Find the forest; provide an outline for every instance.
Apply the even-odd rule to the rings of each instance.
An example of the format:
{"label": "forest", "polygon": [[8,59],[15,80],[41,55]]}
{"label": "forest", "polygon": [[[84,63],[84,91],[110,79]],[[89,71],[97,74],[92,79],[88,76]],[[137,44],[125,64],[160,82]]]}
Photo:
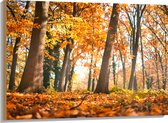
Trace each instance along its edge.
{"label": "forest", "polygon": [[5,44],[6,48],[5,52],[6,72],[6,120],[33,119],[66,118],[83,117],[101,117],[124,116],[136,116],[159,115],[164,115],[168,114],[168,93],[167,89],[168,73],[168,5],[132,4],[104,3],[66,2],[32,1],[20,1],[8,0],[5,5],[6,9],[6,37]]}

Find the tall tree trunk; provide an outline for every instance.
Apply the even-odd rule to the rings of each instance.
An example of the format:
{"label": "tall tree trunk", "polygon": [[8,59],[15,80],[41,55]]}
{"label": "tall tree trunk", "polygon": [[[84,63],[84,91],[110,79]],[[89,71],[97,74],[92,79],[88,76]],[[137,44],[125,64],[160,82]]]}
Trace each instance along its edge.
{"label": "tall tree trunk", "polygon": [[122,67],[123,71],[122,69],[123,75],[123,87],[125,90],[126,86],[126,74],[125,61],[125,57],[124,59],[120,50],[119,52],[122,65]]}
{"label": "tall tree trunk", "polygon": [[[48,56],[44,56],[43,71],[43,78],[44,76],[43,81],[43,86],[46,88],[50,87],[50,75],[51,77],[50,72],[52,69],[52,62],[53,64],[52,59],[48,58]],[[49,54],[50,55],[54,54],[51,52],[54,51],[49,48],[51,47],[46,47],[46,49]],[[53,37],[51,35],[47,30],[46,34],[48,39],[51,39]]]}
{"label": "tall tree trunk", "polygon": [[[17,37],[16,40],[13,51],[13,56],[12,60],[11,71],[9,83],[9,88],[7,89],[12,90],[16,89],[15,88],[15,75],[17,63],[17,60],[18,56],[17,51],[19,47],[18,45],[21,39],[20,37]],[[26,9],[25,13],[26,13],[30,5],[30,1],[28,1],[26,2],[25,11]],[[8,6],[9,10],[10,8],[11,13],[13,16],[16,21],[16,19],[15,15],[12,9]],[[25,17],[25,15],[22,15],[23,20]]]}
{"label": "tall tree trunk", "polygon": [[158,89],[160,89],[160,84],[159,73],[158,60],[157,49],[155,47],[155,53],[156,61],[155,59],[156,71],[157,79]]}
{"label": "tall tree trunk", "polygon": [[146,83],[147,87],[147,89],[152,89],[153,79],[153,77],[151,75],[151,68],[149,63],[148,67],[148,71]]}
{"label": "tall tree trunk", "polygon": [[167,59],[166,57],[165,64],[165,81],[163,85],[163,89],[166,90],[167,78],[168,80],[167,75],[168,77],[168,69],[167,65],[168,65]]}
{"label": "tall tree trunk", "polygon": [[162,84],[163,86],[162,87],[165,91],[166,87],[166,80],[165,75],[168,73],[165,73],[164,69],[163,60],[162,62],[162,57],[159,52],[158,54],[161,67],[161,71],[162,75],[161,73],[162,77]]}
{"label": "tall tree trunk", "polygon": [[33,28],[32,33],[30,47],[30,49],[28,57],[20,84],[17,90],[17,91],[22,92],[39,92],[42,87],[43,83],[43,68],[44,50],[45,38],[47,21],[48,17],[48,12],[49,2],[36,2],[35,9],[35,15],[34,24],[36,24],[40,25],[40,28]]}
{"label": "tall tree trunk", "polygon": [[60,65],[60,61],[59,60],[60,56],[59,47],[60,47],[58,43],[55,47],[55,49],[54,49],[56,61],[54,61],[54,67],[55,65],[54,70],[55,77],[54,82],[54,89],[57,90],[58,90],[58,86],[60,77],[60,68],[61,70]]}
{"label": "tall tree trunk", "polygon": [[71,92],[72,91],[73,79],[72,78],[74,73],[75,65],[74,63],[71,68],[70,77],[69,78],[68,91]]}
{"label": "tall tree trunk", "polygon": [[[137,5],[136,10],[136,24],[135,23],[135,19],[133,23],[134,23],[132,29],[134,31],[136,30],[135,36],[133,35],[135,37],[134,39],[136,40],[133,40],[133,45],[132,49],[133,47],[133,52],[134,58],[132,60],[131,73],[129,83],[128,89],[133,89],[133,85],[135,73],[136,65],[137,55],[139,43],[140,31],[141,27],[140,23],[141,25],[141,19],[146,6],[145,4],[141,12],[140,11],[140,7],[141,9],[140,5]],[[136,25],[136,29],[135,26],[135,24]]]}
{"label": "tall tree trunk", "polygon": [[[51,59],[47,58],[49,57],[44,57],[43,71],[43,78],[44,76],[43,81],[43,86],[46,88],[50,87],[50,76],[51,66],[52,62],[51,64]],[[51,56],[51,51],[52,53],[51,49],[48,48],[49,53]]]}
{"label": "tall tree trunk", "polygon": [[92,80],[92,70],[93,58],[93,54],[91,54],[91,58],[89,70],[88,82],[88,86],[87,90],[90,91],[91,84]]}
{"label": "tall tree trunk", "polygon": [[70,63],[70,59],[68,59],[68,64],[67,62],[68,66],[67,64],[66,76],[65,80],[64,91],[68,90],[67,89],[68,83],[69,85],[70,75],[70,67],[71,67]]}
{"label": "tall tree trunk", "polygon": [[113,54],[112,59],[112,65],[113,77],[114,86],[117,86],[116,77],[116,68],[115,57],[114,59],[115,56]]}
{"label": "tall tree trunk", "polygon": [[103,93],[109,93],[108,87],[109,83],[109,77],[110,69],[110,65],[109,67],[111,60],[112,44],[114,42],[116,33],[117,32],[117,28],[119,15],[118,8],[119,8],[119,4],[113,4],[113,8],[110,21],[109,28],[107,35],[106,44],[105,43],[105,48],[103,56],[101,68],[99,77],[95,92],[98,93],[102,92]]}
{"label": "tall tree trunk", "polygon": [[94,92],[95,84],[95,78],[93,78],[92,81],[92,92]]}
{"label": "tall tree trunk", "polygon": [[135,73],[134,80],[134,91],[137,92],[138,91],[137,78]]}
{"label": "tall tree trunk", "polygon": [[[67,67],[70,65],[68,63],[70,59],[70,55],[71,51],[70,44],[67,44],[64,58],[63,65],[62,66],[60,78],[58,87],[58,91],[63,92],[64,91],[64,87],[66,74]],[[76,17],[77,9],[77,4],[75,1],[73,4],[73,14],[72,12],[73,17]],[[73,45],[73,40],[74,39],[70,38],[68,39],[67,39],[69,43],[72,43]]]}
{"label": "tall tree trunk", "polygon": [[18,37],[17,39],[16,37],[15,47],[14,45],[13,54],[12,63],[11,67],[11,71],[9,83],[9,90],[14,90],[15,88],[15,74],[17,62],[18,53],[17,55],[18,45],[20,41],[20,37]]}
{"label": "tall tree trunk", "polygon": [[145,89],[145,69],[144,58],[143,45],[141,33],[141,30],[140,32],[140,37],[141,51],[141,55],[142,69],[142,77],[143,85],[143,89]]}
{"label": "tall tree trunk", "polygon": [[67,68],[70,55],[70,44],[67,44],[65,52],[64,59],[61,71],[60,76],[59,85],[58,86],[58,90],[59,92],[63,92],[64,90],[64,86],[65,82],[66,72]]}

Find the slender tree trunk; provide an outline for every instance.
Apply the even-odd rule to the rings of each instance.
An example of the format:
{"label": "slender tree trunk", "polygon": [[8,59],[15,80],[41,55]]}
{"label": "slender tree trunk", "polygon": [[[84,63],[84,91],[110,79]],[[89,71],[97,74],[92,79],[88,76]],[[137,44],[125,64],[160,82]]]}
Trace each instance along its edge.
{"label": "slender tree trunk", "polygon": [[[61,71],[60,80],[59,79],[58,91],[63,92],[64,90],[64,86],[65,82],[66,72],[68,65],[68,63],[70,59],[70,55],[71,51],[70,45],[71,44],[67,44],[65,54],[63,63]],[[73,17],[76,17],[77,9],[77,4],[75,1],[73,4],[73,14],[72,12]],[[73,45],[73,39],[69,38],[70,39],[67,39],[69,43],[71,42]]]}
{"label": "slender tree trunk", "polygon": [[143,89],[145,89],[145,69],[144,58],[143,45],[141,33],[141,30],[140,32],[140,38],[141,50],[141,54],[142,68],[142,77],[143,85]]}
{"label": "slender tree trunk", "polygon": [[155,47],[155,54],[156,60],[155,61],[156,67],[156,71],[157,79],[158,89],[160,89],[160,85],[159,72],[158,61],[158,57],[157,52]]}
{"label": "slender tree trunk", "polygon": [[159,52],[158,54],[161,67],[162,79],[162,84],[163,86],[162,87],[165,91],[166,87],[166,80],[165,75],[168,73],[165,73],[164,69],[163,60],[162,62],[162,57]]}
{"label": "slender tree trunk", "polygon": [[[52,62],[51,64],[51,59],[47,58],[49,57],[44,57],[44,61],[43,70],[43,78],[44,76],[43,82],[43,86],[46,88],[50,87],[50,76],[51,66]],[[51,56],[51,49],[48,48],[49,53]]]}
{"label": "slender tree trunk", "polygon": [[134,91],[137,92],[138,91],[137,78],[135,73],[134,80]]}
{"label": "slender tree trunk", "polygon": [[[43,81],[43,85],[45,88],[49,88],[50,86],[50,72],[52,68],[52,59],[48,58],[48,56],[45,57],[44,55],[44,57],[43,72],[43,78],[44,76]],[[46,34],[48,39],[51,39],[53,37],[51,35],[47,30]],[[52,55],[52,50],[48,47],[45,49],[48,51],[49,55]]]}
{"label": "slender tree trunk", "polygon": [[[146,6],[146,5],[144,6],[141,12],[140,11],[140,5],[137,5],[136,10],[136,24],[135,24],[135,20],[134,20],[133,24],[134,22],[133,26],[134,25],[132,29],[133,29],[134,32],[136,30],[135,36],[133,35],[135,38],[133,40],[133,45],[132,49],[133,47],[133,52],[134,58],[132,60],[131,73],[129,83],[128,89],[133,89],[133,85],[135,73],[136,65],[137,55],[139,44],[139,40],[140,34],[141,24],[140,26],[141,22],[141,19]],[[136,25],[136,29],[135,26]]]}
{"label": "slender tree trunk", "polygon": [[70,44],[67,44],[65,52],[64,59],[61,71],[60,76],[59,85],[58,86],[58,90],[59,92],[63,92],[64,90],[64,86],[65,82],[66,72],[67,68],[70,55]]}
{"label": "slender tree trunk", "polygon": [[126,73],[125,62],[125,58],[123,58],[121,51],[119,51],[120,57],[122,63],[122,67],[123,77],[123,87],[125,90],[126,86]]}
{"label": "slender tree trunk", "polygon": [[48,16],[48,12],[49,2],[36,2],[35,9],[35,15],[34,24],[36,24],[40,25],[40,28],[33,28],[32,33],[30,47],[30,49],[28,57],[20,84],[17,90],[17,91],[22,92],[40,92],[43,84],[43,68],[44,50],[45,38],[46,32],[46,28]]}
{"label": "slender tree trunk", "polygon": [[105,48],[103,56],[101,68],[99,77],[97,85],[95,92],[98,93],[102,92],[103,93],[109,93],[108,87],[109,83],[109,78],[110,68],[109,64],[110,66],[111,59],[112,43],[114,42],[116,33],[117,31],[118,20],[119,16],[119,12],[117,11],[119,7],[119,4],[113,4],[113,8],[111,17],[110,21],[109,28],[107,35],[106,44],[105,43]]}
{"label": "slender tree trunk", "polygon": [[88,82],[88,86],[87,90],[90,91],[91,84],[92,80],[92,70],[93,58],[93,54],[91,54],[91,58],[89,70]]}
{"label": "slender tree trunk", "polygon": [[18,37],[17,39],[16,37],[15,47],[14,45],[13,54],[12,63],[11,67],[11,71],[9,83],[9,90],[14,90],[15,88],[15,74],[17,62],[18,53],[17,55],[18,45],[20,41],[20,37]]}
{"label": "slender tree trunk", "polygon": [[68,63],[66,73],[65,83],[64,87],[64,91],[68,90],[67,89],[68,83],[69,85],[70,75],[70,66],[71,68],[70,64],[70,60],[69,58]]}
{"label": "slender tree trunk", "polygon": [[55,66],[54,72],[55,74],[54,85],[54,89],[57,90],[58,90],[58,86],[60,77],[60,71],[61,67],[60,69],[60,63],[59,59],[60,55],[59,49],[59,45],[58,43],[55,47],[54,51],[55,53],[56,61],[53,63],[55,63],[54,67]]}
{"label": "slender tree trunk", "polygon": [[[18,37],[16,39],[15,45],[13,51],[13,56],[12,60],[11,71],[9,83],[9,88],[7,89],[12,90],[16,89],[15,88],[15,75],[17,63],[17,60],[18,56],[17,51],[19,47],[18,45],[21,39],[22,38]],[[26,9],[25,13],[26,13],[30,5],[30,1],[28,1],[26,2],[25,11]],[[8,5],[8,7],[10,10],[15,20],[16,20],[15,14],[14,13],[10,7]],[[25,17],[25,15],[22,15],[23,20]]]}
{"label": "slender tree trunk", "polygon": [[166,57],[165,64],[165,81],[163,85],[163,89],[166,90],[167,81],[168,77],[167,79],[168,74],[167,76],[168,72],[167,68],[168,69],[167,67],[168,63],[167,64],[167,59]]}

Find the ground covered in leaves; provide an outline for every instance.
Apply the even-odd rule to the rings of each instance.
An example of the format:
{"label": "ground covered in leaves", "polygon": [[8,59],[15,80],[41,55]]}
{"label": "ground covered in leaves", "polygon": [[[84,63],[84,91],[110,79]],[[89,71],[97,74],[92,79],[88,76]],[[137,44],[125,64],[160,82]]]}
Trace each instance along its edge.
{"label": "ground covered in leaves", "polygon": [[78,92],[74,93],[70,92],[62,92],[38,94],[31,94],[11,93],[7,93],[7,106],[6,104],[7,111],[6,115],[8,120],[21,119],[40,119],[57,118],[92,117],[101,117],[124,116],[135,116],[158,115],[163,115],[168,114],[168,93],[163,91],[156,92],[150,91],[134,93],[126,90],[116,90],[108,94],[100,94],[86,93]]}

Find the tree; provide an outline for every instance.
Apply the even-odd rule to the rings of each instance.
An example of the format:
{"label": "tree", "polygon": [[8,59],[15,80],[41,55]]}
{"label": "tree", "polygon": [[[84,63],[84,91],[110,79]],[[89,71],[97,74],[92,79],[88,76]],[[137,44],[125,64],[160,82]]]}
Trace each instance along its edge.
{"label": "tree", "polygon": [[[46,88],[50,87],[50,75],[51,77],[50,73],[53,66],[52,67],[52,63],[53,63],[51,58],[50,58],[52,55],[53,49],[52,51],[50,47],[45,47],[45,50],[49,53],[45,53],[48,54],[44,56],[43,71],[43,86]],[[46,32],[47,38],[50,40],[52,37],[50,33],[48,32]]]}
{"label": "tree", "polygon": [[137,85],[133,82],[138,82],[133,80],[136,80],[134,79],[135,77],[135,73],[136,65],[137,55],[139,44],[140,33],[141,25],[141,21],[143,14],[144,11],[146,7],[146,5],[136,5],[136,10],[132,10],[134,11],[133,14],[134,12],[133,17],[133,21],[131,18],[129,14],[127,13],[130,23],[132,30],[132,55],[134,56],[132,60],[131,71],[131,73],[129,83],[128,89],[133,89],[133,85]]}
{"label": "tree", "polygon": [[112,44],[114,41],[117,30],[117,26],[119,17],[119,4],[113,4],[113,6],[110,22],[108,29],[108,31],[106,41],[105,48],[103,56],[101,68],[98,81],[95,92],[98,93],[102,92],[103,93],[109,93],[108,87],[109,81],[109,77],[110,67],[109,67],[111,60],[112,62],[111,58]]}
{"label": "tree", "polygon": [[[13,50],[13,55],[12,60],[11,71],[9,83],[9,88],[7,89],[12,90],[16,89],[15,88],[15,74],[17,63],[18,56],[17,52],[19,47],[19,43],[21,39],[21,37],[17,37],[16,40]],[[9,5],[8,3],[7,6],[11,13],[15,21],[17,22],[17,20],[15,14],[13,10]],[[25,13],[24,14],[26,13],[30,5],[30,1],[27,1],[26,4],[25,9]],[[25,17],[25,15],[23,15],[21,17],[23,20]]]}
{"label": "tree", "polygon": [[[68,63],[70,63],[70,54],[72,50],[71,47],[72,43],[73,45],[74,40],[74,38],[73,40],[70,36],[68,39],[67,37],[67,43],[65,51],[64,59],[60,75],[60,78],[58,87],[58,91],[65,91],[66,87],[67,83],[66,85],[67,81],[70,79],[68,79],[69,77],[70,67]],[[72,12],[73,17],[75,17],[77,12],[76,8],[77,4],[75,1],[73,4],[73,14]],[[65,77],[67,77],[66,83],[65,82]],[[66,73],[67,70],[67,75]],[[64,86],[65,83],[65,88]],[[70,29],[71,31],[71,28]]]}
{"label": "tree", "polygon": [[22,92],[37,92],[42,88],[43,82],[43,68],[44,50],[45,36],[46,32],[46,28],[48,16],[48,12],[49,2],[36,2],[35,9],[35,15],[34,24],[37,24],[41,27],[37,28],[33,28],[32,33],[31,39],[30,50],[28,56],[28,58],[26,64],[21,81],[17,91]]}
{"label": "tree", "polygon": [[60,73],[60,68],[61,70],[60,63],[60,59],[59,61],[60,57],[60,53],[59,49],[60,47],[58,43],[54,48],[54,51],[56,60],[54,62],[54,71],[55,75],[54,84],[54,89],[57,90],[58,88]]}

